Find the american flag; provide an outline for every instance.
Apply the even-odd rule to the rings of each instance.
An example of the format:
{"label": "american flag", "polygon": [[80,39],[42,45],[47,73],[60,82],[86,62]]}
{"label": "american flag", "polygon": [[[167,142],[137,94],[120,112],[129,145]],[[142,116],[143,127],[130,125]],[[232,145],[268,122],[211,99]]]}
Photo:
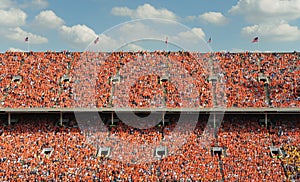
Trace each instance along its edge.
{"label": "american flag", "polygon": [[259,38],[257,37],[255,37],[252,41],[252,43],[254,43],[258,42]]}
{"label": "american flag", "polygon": [[211,37],[210,37],[207,42],[207,43],[211,43],[212,41]]}
{"label": "american flag", "polygon": [[99,41],[99,37],[98,37],[94,40],[94,44],[97,44]]}

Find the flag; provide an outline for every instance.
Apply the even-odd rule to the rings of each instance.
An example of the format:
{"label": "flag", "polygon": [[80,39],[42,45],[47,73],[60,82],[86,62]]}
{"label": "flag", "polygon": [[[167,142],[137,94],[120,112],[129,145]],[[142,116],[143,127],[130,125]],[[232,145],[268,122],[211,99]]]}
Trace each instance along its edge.
{"label": "flag", "polygon": [[29,37],[25,37],[25,42],[28,42],[29,41]]}
{"label": "flag", "polygon": [[168,37],[166,37],[165,44],[168,44]]}
{"label": "flag", "polygon": [[94,40],[94,44],[97,44],[99,40],[99,37],[98,37]]}
{"label": "flag", "polygon": [[254,43],[258,42],[259,38],[257,37],[255,37],[252,41],[252,43]]}
{"label": "flag", "polygon": [[212,41],[211,37],[210,37],[207,42],[207,43],[211,43]]}

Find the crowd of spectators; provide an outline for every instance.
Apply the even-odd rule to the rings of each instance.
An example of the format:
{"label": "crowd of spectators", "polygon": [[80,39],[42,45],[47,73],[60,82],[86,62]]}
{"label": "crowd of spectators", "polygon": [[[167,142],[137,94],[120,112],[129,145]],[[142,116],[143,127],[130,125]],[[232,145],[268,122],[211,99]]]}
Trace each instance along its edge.
{"label": "crowd of spectators", "polygon": [[300,179],[300,125],[299,118],[297,118],[297,115],[292,116],[278,116],[271,119],[275,122],[271,129],[271,135],[274,146],[276,146],[279,148],[283,149],[284,153],[284,157],[281,158],[284,167],[289,180],[299,181]]}
{"label": "crowd of spectators", "polygon": [[246,52],[247,53],[238,53],[234,54],[226,53],[216,53],[216,59],[219,60],[219,64],[221,68],[221,73],[224,78],[225,82],[225,87],[227,107],[267,107],[268,105],[263,83],[258,81],[258,76],[260,72],[259,67],[258,55],[255,53],[251,54]]}
{"label": "crowd of spectators", "polygon": [[[79,181],[109,181],[113,180],[136,181],[221,181],[289,181],[300,181],[300,120],[295,116],[272,116],[268,128],[257,121],[260,116],[226,116],[216,136],[209,136],[208,143],[203,144],[202,135],[208,116],[201,116],[195,129],[191,133],[179,130],[175,137],[168,137],[176,128],[176,119],[170,119],[170,123],[165,126],[160,125],[155,127],[141,130],[120,122],[113,126],[106,125],[109,134],[98,133],[100,137],[109,138],[103,142],[93,143],[93,139],[81,128],[76,127],[74,117],[68,126],[62,127],[56,124],[58,117],[54,115],[17,115],[19,122],[13,125],[5,126],[6,120],[5,115],[0,115],[0,181],[33,181],[66,181],[70,180]],[[218,53],[160,52],[140,52],[91,53],[65,52],[35,52],[25,53],[7,52],[0,55],[0,108],[32,108],[113,107],[118,108],[131,107],[135,108],[156,107],[176,108],[181,107],[196,108],[207,108],[215,106],[234,107],[300,107],[300,64],[299,55],[295,53]],[[129,157],[135,146],[144,144],[163,145],[170,149],[174,146],[181,146],[175,154],[152,162],[153,154],[149,149],[146,155],[145,148],[135,149],[135,155],[142,163],[133,164]],[[105,144],[124,154],[118,156],[110,155],[117,160],[96,156],[96,145]],[[278,157],[270,156],[270,146],[280,148],[284,153]],[[211,146],[223,147],[223,153],[219,155],[212,155]],[[41,151],[46,148],[53,148],[53,153],[49,156]],[[117,138],[126,142],[127,148],[117,143]],[[193,126],[187,122],[183,129]],[[266,79],[259,80],[260,75]]]}
{"label": "crowd of spectators", "polygon": [[270,79],[269,87],[270,93],[270,107],[299,107],[300,103],[300,92],[298,92],[300,85],[300,58],[298,54],[294,54],[284,53],[281,54],[275,53],[271,54],[260,54],[261,60],[261,69],[264,74]]}
{"label": "crowd of spectators", "polygon": [[[1,90],[2,100],[1,107],[15,108],[34,107],[52,107],[56,105],[59,99],[60,86],[59,82],[63,75],[67,73],[67,68],[72,59],[71,54],[61,53],[44,52],[28,53],[13,53],[9,52],[1,55]],[[20,78],[14,80],[14,76],[20,76]]]}
{"label": "crowd of spectators", "polygon": [[[300,62],[298,53],[223,53],[219,52],[215,53],[165,52],[158,51],[152,52],[139,51],[141,52],[115,52],[111,53],[75,52],[36,52],[24,53],[8,52],[0,54],[0,107],[24,108],[41,107],[134,107],[163,107],[174,108],[178,107],[199,108],[208,108],[222,105],[226,107],[298,107],[300,103],[300,90],[299,86],[300,80]],[[16,76],[20,76],[21,80],[12,80]],[[259,80],[260,75],[268,79]]]}
{"label": "crowd of spectators", "polygon": [[280,180],[281,181],[286,179],[280,160],[275,158],[271,158],[270,153],[269,147],[272,146],[272,141],[269,135],[269,130],[265,127],[261,127],[258,121],[258,117],[252,117],[247,115],[243,117],[232,117],[223,123],[218,136],[219,145],[226,148],[226,155],[224,155],[222,159],[224,168],[224,175],[225,181],[276,181]]}
{"label": "crowd of spectators", "polygon": [[[292,116],[286,119],[282,116],[271,117],[273,123],[267,127],[258,122],[259,115],[226,115],[217,135],[212,135],[208,143],[202,143],[203,132],[209,115],[200,115],[196,127],[191,133],[181,132],[177,134],[177,138],[185,138],[186,142],[175,151],[172,155],[168,155],[161,159],[150,160],[152,154],[142,155],[144,151],[136,150],[134,154],[129,152],[132,148],[128,147],[119,148],[116,144],[111,143],[116,137],[132,146],[138,146],[151,143],[155,146],[162,144],[169,145],[163,142],[174,130],[178,118],[169,114],[170,123],[146,129],[139,129],[126,125],[121,121],[110,126],[106,123],[108,130],[108,139],[99,142],[103,145],[112,146],[112,152],[109,157],[97,156],[96,146],[89,142],[90,136],[78,127],[73,116],[69,115],[64,116],[71,118],[71,122],[63,126],[57,125],[58,115],[43,114],[39,115],[21,114],[12,116],[20,122],[7,126],[5,115],[0,116],[0,181],[33,181],[66,181],[70,180],[79,181],[159,181],[255,181],[296,181],[300,179],[299,137],[300,133],[299,118]],[[121,157],[134,155],[140,158],[145,156],[145,161],[138,163],[130,162],[123,158],[112,157],[115,150],[122,153]],[[270,152],[270,146],[281,148],[285,152],[279,157],[273,157]],[[214,146],[223,147],[223,152],[219,154],[211,152]],[[46,148],[53,148],[51,155],[42,152]]]}

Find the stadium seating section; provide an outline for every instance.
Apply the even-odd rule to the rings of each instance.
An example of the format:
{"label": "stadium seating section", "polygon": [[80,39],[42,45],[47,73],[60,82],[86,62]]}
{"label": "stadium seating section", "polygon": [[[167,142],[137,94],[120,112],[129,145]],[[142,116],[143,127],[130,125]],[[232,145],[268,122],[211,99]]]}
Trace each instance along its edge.
{"label": "stadium seating section", "polygon": [[[160,107],[175,108],[181,107],[188,108],[209,108],[214,106],[235,107],[243,108],[248,107],[300,107],[300,64],[299,53],[213,53],[209,54],[182,52],[133,52],[95,53],[62,52],[58,53],[50,52],[37,52],[23,53],[7,52],[0,54],[0,108],[31,108],[35,107],[54,108],[95,107],[124,107],[139,108]],[[163,66],[169,72],[163,74],[160,70]]]}
{"label": "stadium seating section", "polygon": [[[201,139],[208,115],[200,115],[197,126],[190,135],[186,143],[174,154],[159,160],[147,163],[133,164],[102,157],[96,157],[94,147],[88,143],[85,135],[76,126],[75,120],[71,119],[70,123],[63,127],[55,125],[59,115],[42,114],[38,115],[26,114],[14,115],[19,119],[18,123],[8,126],[2,124],[6,123],[5,116],[1,116],[0,121],[0,181],[24,181],[28,180],[45,181],[97,181],[101,180],[106,181],[222,181],[300,181],[300,121],[299,116],[274,115],[270,116],[272,123],[267,127],[258,122],[258,118],[263,118],[263,115],[230,115],[225,115],[224,120],[217,134],[211,138],[211,142],[203,144]],[[164,127],[159,126],[145,130],[139,130],[131,128],[120,122],[111,127],[110,134],[121,138],[133,143],[154,142],[153,138],[162,139],[162,132],[166,137],[175,124],[171,122]],[[223,147],[224,153],[213,153],[210,148],[214,146]],[[270,153],[270,146],[280,148],[284,154]],[[50,156],[42,152],[43,148],[54,148]],[[177,137],[186,137],[184,132]],[[75,118],[70,115],[64,117]]]}

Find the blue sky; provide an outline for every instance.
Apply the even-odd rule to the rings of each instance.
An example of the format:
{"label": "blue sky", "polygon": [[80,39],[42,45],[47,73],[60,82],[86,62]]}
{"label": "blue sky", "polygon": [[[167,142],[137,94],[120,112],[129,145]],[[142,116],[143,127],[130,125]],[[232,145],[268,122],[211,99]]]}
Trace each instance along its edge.
{"label": "blue sky", "polygon": [[[172,42],[179,44],[184,41],[189,43],[198,51],[204,50],[199,43],[192,44],[195,39],[201,39],[204,43],[211,37],[213,41],[210,45],[213,51],[229,51],[233,52],[242,51],[300,51],[300,0],[230,0],[226,1],[218,0],[176,0],[170,1],[154,0],[150,1],[136,0],[62,0],[58,1],[50,0],[0,0],[0,51],[14,50],[27,51],[28,45],[24,40],[28,35],[29,39],[29,49],[33,51],[61,50],[82,51],[99,35],[100,39],[97,44],[106,50],[114,50],[132,38],[141,38],[149,33],[160,42],[155,44],[151,41],[146,43],[136,42],[129,44],[128,49],[149,49],[155,47],[159,49],[172,49]],[[163,31],[159,24],[146,25],[144,21],[128,23],[132,26],[125,26],[121,27],[113,33],[102,33],[112,27],[125,22],[145,18],[167,19],[178,23],[178,26],[185,25],[190,29],[175,28],[171,30],[165,27]],[[164,37],[168,37],[169,47],[164,47]],[[259,36],[259,43],[251,43],[252,38]],[[174,33],[169,35],[167,31]]]}

